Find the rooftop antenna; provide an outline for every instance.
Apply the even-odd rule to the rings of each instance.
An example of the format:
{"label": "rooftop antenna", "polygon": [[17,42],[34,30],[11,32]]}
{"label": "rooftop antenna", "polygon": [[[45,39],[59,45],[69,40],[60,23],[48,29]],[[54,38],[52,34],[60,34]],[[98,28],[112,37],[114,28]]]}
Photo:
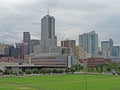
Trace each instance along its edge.
{"label": "rooftop antenna", "polygon": [[49,14],[49,9],[48,7],[47,14],[48,16]]}

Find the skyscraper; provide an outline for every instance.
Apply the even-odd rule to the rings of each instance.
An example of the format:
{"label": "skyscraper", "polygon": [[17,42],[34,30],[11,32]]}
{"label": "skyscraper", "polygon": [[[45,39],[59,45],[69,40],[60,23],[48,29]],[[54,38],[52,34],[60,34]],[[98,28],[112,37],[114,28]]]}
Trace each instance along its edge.
{"label": "skyscraper", "polygon": [[27,49],[28,47],[27,53],[30,54],[30,44],[31,36],[29,32],[23,32],[23,42],[26,43],[27,43]]}
{"label": "skyscraper", "polygon": [[83,35],[79,35],[79,45],[83,47],[85,52],[89,54],[93,57],[96,57],[97,56],[98,48],[98,34],[95,33],[95,31],[91,31],[93,32],[85,33]]}
{"label": "skyscraper", "polygon": [[104,57],[110,57],[111,55],[111,50],[113,46],[113,40],[111,39],[108,40],[110,41],[102,41],[101,44],[101,50],[103,54]]}
{"label": "skyscraper", "polygon": [[53,52],[55,50],[53,49],[57,47],[57,37],[55,35],[55,18],[49,15],[44,16],[41,20],[41,38],[40,45],[43,46],[41,47],[45,49],[43,51],[47,53],[49,52]]}
{"label": "skyscraper", "polygon": [[113,46],[111,50],[111,56],[114,57],[120,57],[120,46]]}
{"label": "skyscraper", "polygon": [[23,32],[23,42],[31,43],[30,42],[31,36],[29,32]]}

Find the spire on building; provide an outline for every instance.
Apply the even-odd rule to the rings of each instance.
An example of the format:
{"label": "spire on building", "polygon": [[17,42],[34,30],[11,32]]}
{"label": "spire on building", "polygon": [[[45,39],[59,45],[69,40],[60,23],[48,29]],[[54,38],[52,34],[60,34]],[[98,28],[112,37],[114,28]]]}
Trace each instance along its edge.
{"label": "spire on building", "polygon": [[48,7],[47,14],[48,16],[49,14],[49,9]]}

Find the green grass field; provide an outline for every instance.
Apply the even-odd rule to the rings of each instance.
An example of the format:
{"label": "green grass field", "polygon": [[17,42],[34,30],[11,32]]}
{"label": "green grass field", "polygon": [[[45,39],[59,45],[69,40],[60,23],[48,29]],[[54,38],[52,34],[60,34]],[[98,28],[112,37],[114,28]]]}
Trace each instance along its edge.
{"label": "green grass field", "polygon": [[49,75],[51,76],[47,75],[49,76],[33,76],[17,77],[5,77],[7,78],[0,77],[0,90],[120,90],[120,76],[115,76],[99,75]]}

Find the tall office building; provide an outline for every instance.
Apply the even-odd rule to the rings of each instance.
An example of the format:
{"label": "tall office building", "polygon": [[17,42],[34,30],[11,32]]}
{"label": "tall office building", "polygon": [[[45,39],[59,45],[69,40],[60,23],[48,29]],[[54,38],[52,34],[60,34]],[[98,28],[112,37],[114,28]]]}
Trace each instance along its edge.
{"label": "tall office building", "polygon": [[9,46],[5,48],[5,54],[10,57],[12,57],[19,58],[20,54],[20,50],[21,52],[20,48],[16,48],[13,46]]}
{"label": "tall office building", "polygon": [[113,40],[111,39],[108,40],[110,41],[102,41],[101,44],[101,50],[103,54],[104,57],[110,57],[111,55],[111,50],[113,46]]}
{"label": "tall office building", "polygon": [[28,52],[29,48],[28,50],[28,43],[16,43],[16,48],[20,50],[20,55],[19,56],[20,58],[24,58],[26,54],[27,56],[29,53]]}
{"label": "tall office building", "polygon": [[26,53],[30,54],[30,49],[31,47],[30,46],[31,36],[29,32],[23,32],[23,42],[25,43],[29,43],[27,44],[28,46],[27,45],[28,49],[27,51],[29,51]]}
{"label": "tall office building", "polygon": [[43,49],[42,51],[43,53],[47,53],[54,52],[54,51],[57,46],[57,37],[55,35],[55,18],[49,15],[44,16],[41,20],[41,39],[40,44]]}
{"label": "tall office building", "polygon": [[120,57],[120,46],[113,46],[111,49],[111,56],[114,57]]}
{"label": "tall office building", "polygon": [[29,32],[23,32],[23,42],[31,43],[30,42],[31,36]]}
{"label": "tall office building", "polygon": [[4,55],[5,53],[5,48],[8,48],[10,46],[6,44],[0,44],[0,55]]}
{"label": "tall office building", "polygon": [[40,45],[40,40],[33,39],[31,40],[30,41],[30,53],[34,53],[34,47]]}
{"label": "tall office building", "polygon": [[82,46],[85,52],[91,55],[91,57],[97,57],[98,49],[98,34],[94,33],[96,32],[94,31],[91,32],[82,34],[83,35],[79,35],[79,45]]}

